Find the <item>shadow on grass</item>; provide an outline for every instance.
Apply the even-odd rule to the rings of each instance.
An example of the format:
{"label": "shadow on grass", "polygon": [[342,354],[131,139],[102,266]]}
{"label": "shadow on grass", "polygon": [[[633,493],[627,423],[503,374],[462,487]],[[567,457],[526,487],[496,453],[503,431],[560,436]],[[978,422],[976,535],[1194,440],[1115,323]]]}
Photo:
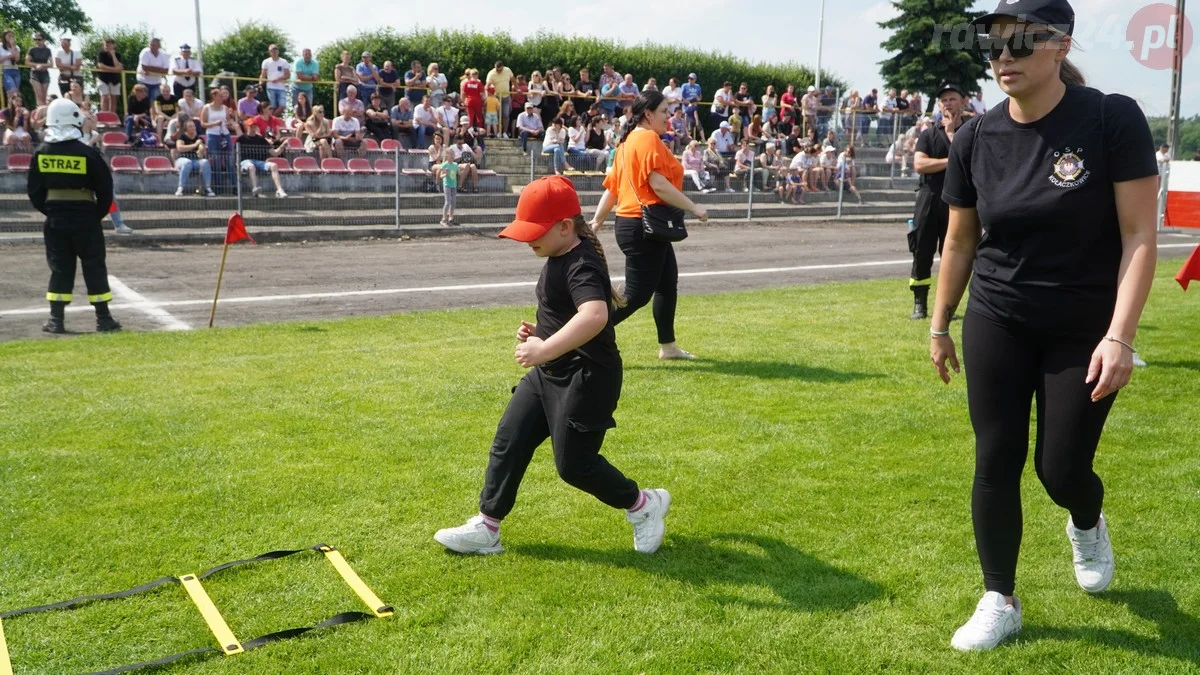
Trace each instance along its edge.
{"label": "shadow on grass", "polygon": [[[718,587],[708,598],[720,604],[737,604],[756,608],[795,611],[848,611],[880,596],[882,588],[874,582],[831,566],[775,538],[745,534],[719,534],[709,538],[669,535],[662,549],[651,557],[628,550],[595,550],[549,544],[514,545],[510,550],[518,554],[551,561],[577,561],[617,568],[632,568],[693,586],[699,589]],[[729,586],[768,588],[779,600],[769,601],[729,593]]]}
{"label": "shadow on grass", "polygon": [[1158,367],[1191,370],[1200,372],[1200,361],[1193,360],[1179,361],[1162,361],[1152,360],[1150,366]]}
{"label": "shadow on grass", "polygon": [[861,380],[884,378],[883,374],[839,371],[826,368],[786,362],[764,361],[727,361],[708,359],[700,359],[692,361],[681,361],[668,365],[662,364],[649,366],[625,364],[625,370],[663,371],[668,368],[672,369],[744,377],[756,377],[762,379],[791,379],[815,382],[837,382],[841,383]]}
{"label": "shadow on grass", "polygon": [[1136,615],[1157,625],[1159,637],[1151,638],[1125,631],[1096,628],[1066,628],[1030,626],[1023,633],[1025,639],[1040,640],[1082,641],[1136,652],[1150,656],[1161,656],[1187,662],[1193,669],[1200,669],[1200,620],[1181,611],[1173,595],[1160,588],[1126,591],[1114,591],[1102,594],[1098,598],[1112,603],[1125,605]]}

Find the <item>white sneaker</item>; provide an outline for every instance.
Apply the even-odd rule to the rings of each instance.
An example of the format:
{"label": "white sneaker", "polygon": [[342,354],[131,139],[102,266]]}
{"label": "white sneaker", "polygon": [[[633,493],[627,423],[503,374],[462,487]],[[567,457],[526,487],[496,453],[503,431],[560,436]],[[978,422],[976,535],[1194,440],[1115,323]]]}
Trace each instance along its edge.
{"label": "white sneaker", "polygon": [[959,628],[954,635],[951,642],[952,647],[961,651],[985,650],[994,648],[1004,640],[1020,631],[1022,620],[1022,611],[1019,599],[1014,596],[1014,605],[1009,605],[1002,594],[993,591],[986,593],[977,605],[976,611],[969,621]]}
{"label": "white sneaker", "polygon": [[499,532],[493,532],[485,525],[483,516],[477,514],[461,526],[437,531],[434,536],[436,541],[452,551],[467,554],[490,554],[499,553],[504,550],[500,542]]}
{"label": "white sneaker", "polygon": [[205,196],[210,197],[216,197],[216,195],[214,191],[210,188],[206,188],[205,191]]}
{"label": "white sneaker", "polygon": [[666,489],[652,489],[643,491],[647,498],[647,502],[637,513],[626,511],[626,516],[629,522],[633,524],[634,532],[634,545],[635,551],[650,554],[658,550],[662,543],[665,533],[664,517],[668,514],[671,501],[670,495]]}
{"label": "white sneaker", "polygon": [[261,196],[262,192],[262,190],[261,186],[257,187],[252,188],[252,193],[251,191],[252,196],[257,197]]}
{"label": "white sneaker", "polygon": [[180,197],[184,195],[184,191],[182,187],[178,187],[175,193],[175,196]]}
{"label": "white sneaker", "polygon": [[1079,530],[1075,528],[1072,520],[1069,515],[1066,531],[1073,550],[1073,560],[1076,579],[1081,588],[1090,593],[1100,593],[1106,590],[1112,582],[1115,569],[1115,560],[1104,516],[1101,514],[1097,526],[1090,530]]}
{"label": "white sneaker", "polygon": [[275,196],[278,198],[287,198],[288,196],[286,192],[280,189],[276,191]]}

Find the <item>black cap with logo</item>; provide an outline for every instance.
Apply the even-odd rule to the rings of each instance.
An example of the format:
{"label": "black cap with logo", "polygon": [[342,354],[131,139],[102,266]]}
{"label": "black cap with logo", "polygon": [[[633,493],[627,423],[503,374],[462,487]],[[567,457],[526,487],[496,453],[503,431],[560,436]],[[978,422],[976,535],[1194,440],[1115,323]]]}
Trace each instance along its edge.
{"label": "black cap with logo", "polygon": [[1014,17],[1024,22],[1046,24],[1068,35],[1072,35],[1075,24],[1075,13],[1068,0],[1000,0],[995,11],[975,21],[983,30],[987,30],[994,21],[1003,17]]}
{"label": "black cap with logo", "polygon": [[937,91],[934,99],[939,99],[941,95],[948,91],[953,91],[958,93],[964,98],[968,97],[968,95],[963,88],[956,84],[950,83],[944,83]]}

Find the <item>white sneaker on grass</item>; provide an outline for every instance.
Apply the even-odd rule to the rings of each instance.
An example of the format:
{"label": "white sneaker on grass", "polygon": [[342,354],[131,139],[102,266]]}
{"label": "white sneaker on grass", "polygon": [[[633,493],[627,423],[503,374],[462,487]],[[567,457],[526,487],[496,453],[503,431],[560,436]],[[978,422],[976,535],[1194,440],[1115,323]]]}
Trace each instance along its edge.
{"label": "white sneaker on grass", "polygon": [[657,551],[661,545],[665,534],[664,518],[668,514],[671,501],[670,495],[666,489],[650,489],[643,491],[647,499],[647,503],[637,512],[626,511],[626,519],[633,524],[634,534],[634,545],[635,551],[649,554]]}
{"label": "white sneaker on grass", "polygon": [[1076,579],[1081,588],[1090,593],[1100,593],[1106,590],[1112,582],[1115,569],[1115,560],[1104,516],[1102,513],[1096,526],[1090,530],[1079,530],[1074,527],[1073,521],[1069,515],[1066,530],[1073,552],[1073,561]]}
{"label": "white sneaker on grass", "polygon": [[1003,595],[997,592],[991,591],[986,593],[977,605],[976,611],[969,621],[959,628],[954,635],[951,642],[952,647],[961,651],[985,650],[994,648],[1004,640],[1020,631],[1022,622],[1022,611],[1019,599],[1014,596],[1014,605],[1009,605]]}
{"label": "white sneaker on grass", "polygon": [[504,550],[500,542],[499,532],[490,530],[486,525],[481,515],[476,515],[468,520],[464,525],[458,527],[439,530],[433,535],[436,541],[452,551],[465,554],[489,554],[500,553]]}

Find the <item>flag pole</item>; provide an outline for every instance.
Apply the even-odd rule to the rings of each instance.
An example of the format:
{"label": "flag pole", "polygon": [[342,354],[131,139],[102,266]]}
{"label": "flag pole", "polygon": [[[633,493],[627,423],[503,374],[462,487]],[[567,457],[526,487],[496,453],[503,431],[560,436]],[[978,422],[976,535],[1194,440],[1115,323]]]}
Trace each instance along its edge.
{"label": "flag pole", "polygon": [[226,263],[227,253],[230,245],[227,240],[224,245],[215,292],[208,325],[209,329],[213,327],[215,318],[215,314],[224,271]]}

